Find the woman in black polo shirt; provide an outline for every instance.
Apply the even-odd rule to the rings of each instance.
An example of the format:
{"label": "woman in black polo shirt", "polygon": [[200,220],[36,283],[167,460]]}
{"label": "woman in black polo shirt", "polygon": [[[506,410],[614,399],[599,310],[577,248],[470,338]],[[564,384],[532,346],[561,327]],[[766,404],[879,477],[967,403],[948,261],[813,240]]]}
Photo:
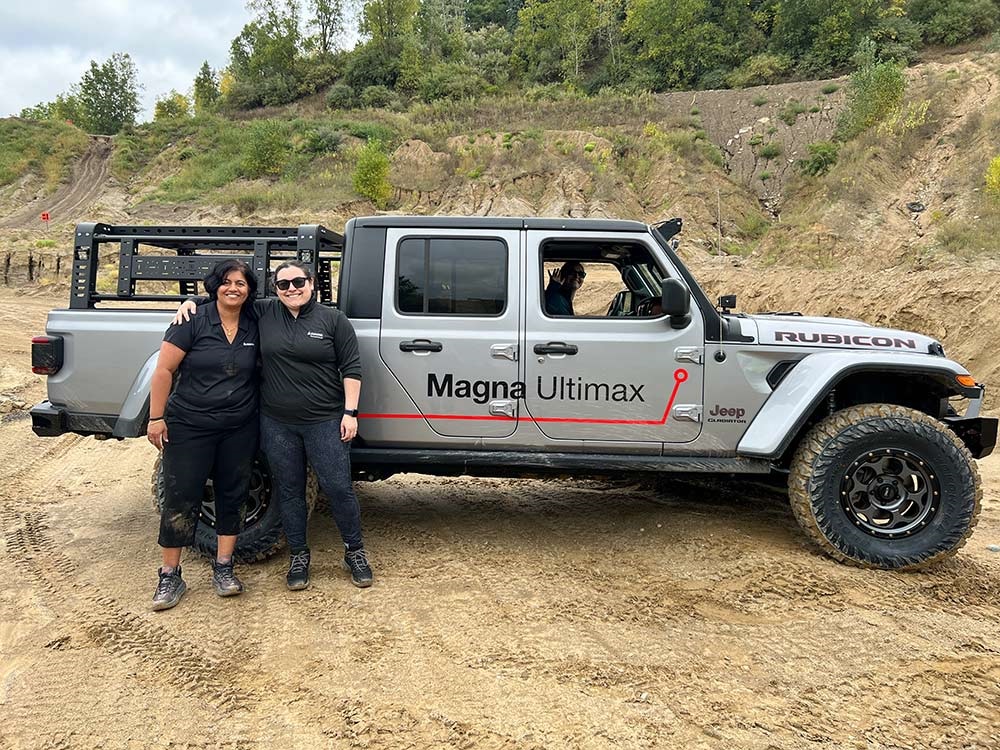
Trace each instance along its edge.
{"label": "woman in black polo shirt", "polygon": [[[252,307],[260,329],[261,369],[261,444],[273,476],[283,527],[291,551],[286,583],[289,589],[298,590],[309,587],[311,554],[307,543],[306,464],[312,465],[322,490],[329,500],[331,511],[345,547],[342,564],[357,587],[372,586],[373,574],[363,542],[359,504],[351,483],[350,443],[357,434],[362,369],[356,334],[349,320],[340,310],[319,304],[315,298],[313,274],[305,264],[290,260],[275,268],[274,281],[278,297],[254,300]],[[202,299],[191,299],[180,306],[174,322],[203,317],[196,306],[209,304]]]}
{"label": "woman in black polo shirt", "polygon": [[[182,548],[193,544],[206,480],[213,478],[218,552],[213,567],[213,583],[218,596],[234,596],[244,590],[233,569],[233,553],[240,528],[242,507],[248,494],[252,467],[258,440],[258,361],[259,339],[257,322],[246,302],[254,296],[258,283],[247,264],[231,260],[220,262],[203,282],[210,299],[202,314],[182,324],[170,326],[165,333],[151,387],[148,440],[162,452],[164,491],[158,542],[162,549],[162,565],[153,602],[154,611],[175,607],[186,589],[179,566]],[[178,378],[171,394],[174,373]]]}

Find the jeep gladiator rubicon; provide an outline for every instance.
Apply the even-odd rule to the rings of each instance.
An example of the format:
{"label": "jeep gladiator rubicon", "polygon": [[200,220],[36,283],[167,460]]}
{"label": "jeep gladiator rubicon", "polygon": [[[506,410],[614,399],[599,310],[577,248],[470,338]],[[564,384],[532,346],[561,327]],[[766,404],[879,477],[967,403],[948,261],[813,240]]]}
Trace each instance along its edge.
{"label": "jeep gladiator rubicon", "polygon": [[[145,435],[151,379],[162,337],[178,302],[198,293],[197,283],[217,261],[234,256],[248,261],[266,296],[268,272],[283,260],[295,258],[315,269],[320,303],[339,305],[357,332],[364,368],[359,434],[351,450],[356,479],[382,479],[396,472],[506,476],[552,474],[649,475],[668,471],[786,476],[792,511],[808,536],[832,557],[866,567],[909,570],[954,553],[972,532],[980,509],[981,486],[974,460],[990,454],[996,442],[997,420],[980,414],[985,389],[931,337],[847,320],[787,314],[734,315],[732,296],[713,304],[675,253],[680,219],[652,225],[629,221],[526,218],[380,216],[351,219],[342,235],[318,225],[287,227],[118,226],[90,222],[76,226],[70,307],[50,312],[45,335],[33,339],[33,369],[48,376],[48,399],[32,409],[33,430],[42,437],[68,433],[123,439]],[[557,316],[546,312],[548,273],[568,261],[617,283],[600,315]],[[244,560],[268,554],[281,539],[265,461],[260,459],[237,552]],[[208,486],[197,545],[205,553],[214,547],[212,496]],[[114,292],[99,291],[99,271],[111,253],[118,266]]]}

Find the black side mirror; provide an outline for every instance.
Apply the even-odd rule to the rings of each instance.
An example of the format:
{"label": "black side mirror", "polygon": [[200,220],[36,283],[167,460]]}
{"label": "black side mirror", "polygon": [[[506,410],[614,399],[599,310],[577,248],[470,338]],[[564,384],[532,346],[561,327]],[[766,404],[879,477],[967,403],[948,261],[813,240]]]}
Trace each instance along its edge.
{"label": "black side mirror", "polygon": [[671,327],[677,329],[685,328],[691,321],[690,309],[691,297],[689,289],[678,280],[674,278],[663,279],[661,303],[663,313],[669,316]]}

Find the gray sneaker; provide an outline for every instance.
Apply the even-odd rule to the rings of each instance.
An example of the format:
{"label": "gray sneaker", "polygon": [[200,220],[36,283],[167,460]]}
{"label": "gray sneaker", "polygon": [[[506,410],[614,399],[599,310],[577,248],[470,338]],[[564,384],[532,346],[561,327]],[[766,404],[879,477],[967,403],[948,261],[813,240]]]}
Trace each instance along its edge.
{"label": "gray sneaker", "polygon": [[373,575],[364,547],[357,550],[346,550],[344,559],[342,563],[344,568],[351,573],[351,581],[355,586],[362,587],[371,587],[373,580]]}
{"label": "gray sneaker", "polygon": [[173,572],[165,573],[160,568],[159,575],[159,581],[153,599],[152,610],[156,611],[169,609],[176,606],[186,590],[186,585],[181,576],[181,569],[179,565]]}
{"label": "gray sneaker", "polygon": [[286,578],[286,583],[289,590],[301,590],[306,589],[309,585],[310,550],[307,548],[291,552],[289,569]]}
{"label": "gray sneaker", "polygon": [[228,597],[237,595],[245,591],[242,582],[235,576],[233,563],[220,563],[213,560],[213,583],[216,593],[221,597]]}

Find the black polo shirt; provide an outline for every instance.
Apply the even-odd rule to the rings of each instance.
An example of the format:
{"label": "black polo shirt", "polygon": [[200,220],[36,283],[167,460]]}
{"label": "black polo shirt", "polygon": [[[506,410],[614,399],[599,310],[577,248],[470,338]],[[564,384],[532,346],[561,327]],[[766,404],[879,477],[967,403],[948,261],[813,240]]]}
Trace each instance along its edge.
{"label": "black polo shirt", "polygon": [[188,322],[170,326],[164,336],[164,340],[187,352],[178,369],[174,387],[167,404],[166,415],[168,422],[178,422],[200,429],[228,429],[240,426],[256,417],[258,406],[258,370],[259,336],[257,323],[247,304],[240,314],[238,331],[231,345],[226,337],[216,304],[205,304]]}
{"label": "black polo shirt", "polygon": [[258,320],[262,357],[261,409],[268,417],[288,424],[307,424],[341,418],[345,406],[343,378],[361,380],[361,360],[355,331],[347,317],[338,309],[321,305],[313,299],[300,308],[297,318],[277,298],[255,300],[253,308]]}

